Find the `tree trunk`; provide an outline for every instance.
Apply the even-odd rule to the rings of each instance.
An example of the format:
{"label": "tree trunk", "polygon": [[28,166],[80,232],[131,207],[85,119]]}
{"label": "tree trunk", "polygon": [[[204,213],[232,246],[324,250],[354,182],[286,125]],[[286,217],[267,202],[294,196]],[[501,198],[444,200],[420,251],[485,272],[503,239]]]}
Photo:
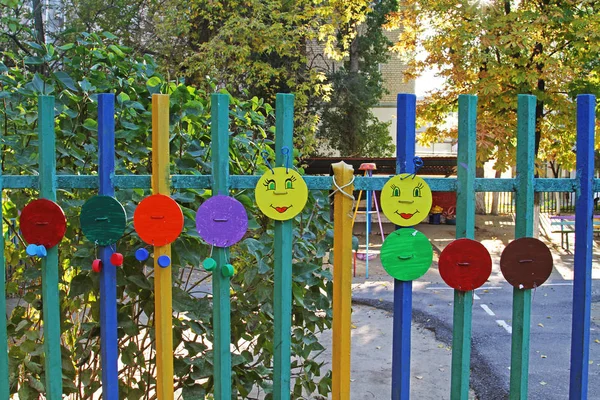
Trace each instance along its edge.
{"label": "tree trunk", "polygon": [[42,44],[46,44],[43,16],[43,12],[42,3],[38,0],[32,0],[32,5],[36,32],[36,36],[38,43]]}
{"label": "tree trunk", "polygon": [[[476,214],[484,215],[488,212],[486,212],[485,192],[477,192],[476,195],[476,199],[475,210]],[[484,176],[484,168],[482,167],[477,167],[476,170],[476,177],[481,178],[485,177]],[[462,205],[458,205],[459,207]]]}
{"label": "tree trunk", "polygon": [[[493,215],[498,215],[499,201],[500,192],[493,192],[492,195],[492,199],[491,210],[490,214]],[[500,178],[501,176],[501,171],[495,171],[495,178]]]}

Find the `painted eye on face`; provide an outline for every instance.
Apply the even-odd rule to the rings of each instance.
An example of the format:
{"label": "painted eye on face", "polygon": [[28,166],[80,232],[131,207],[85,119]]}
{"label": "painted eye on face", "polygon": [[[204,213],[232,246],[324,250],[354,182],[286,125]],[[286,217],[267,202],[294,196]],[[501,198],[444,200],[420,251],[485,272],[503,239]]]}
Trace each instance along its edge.
{"label": "painted eye on face", "polygon": [[399,197],[400,195],[400,190],[397,186],[393,185],[392,186],[392,197]]}
{"label": "painted eye on face", "polygon": [[418,186],[414,188],[413,193],[413,197],[421,197],[421,194],[423,186],[424,185],[420,184]]}
{"label": "painted eye on face", "polygon": [[276,188],[276,184],[274,180],[270,179],[264,182],[264,185],[268,191],[269,190],[274,191]]}
{"label": "painted eye on face", "polygon": [[293,189],[293,182],[297,179],[293,176],[291,177],[286,179],[285,182],[285,188],[288,189]]}

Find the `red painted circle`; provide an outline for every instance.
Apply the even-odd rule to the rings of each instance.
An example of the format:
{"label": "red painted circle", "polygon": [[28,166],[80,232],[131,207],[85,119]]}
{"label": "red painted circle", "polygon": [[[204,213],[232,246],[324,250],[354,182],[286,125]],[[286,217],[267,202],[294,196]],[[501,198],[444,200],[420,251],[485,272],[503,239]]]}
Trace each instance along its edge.
{"label": "red painted circle", "polygon": [[60,206],[51,200],[45,199],[38,199],[30,202],[23,209],[19,218],[20,224],[20,229],[26,242],[30,244],[43,245],[48,249],[54,247],[61,241],[65,234],[66,230],[66,218],[64,213]]}
{"label": "red painted circle", "polygon": [[481,286],[486,282],[490,275],[492,270],[492,262],[491,257],[487,249],[479,242],[469,239],[464,238],[455,240],[445,247],[440,256],[438,264],[441,277],[452,288],[463,291],[468,291],[473,290]]}
{"label": "red painted circle", "polygon": [[181,209],[177,203],[168,196],[164,195],[156,194],[143,199],[137,207],[134,213],[134,227],[139,236],[145,243],[156,246],[162,246],[170,243],[177,239],[183,228],[184,221]]}

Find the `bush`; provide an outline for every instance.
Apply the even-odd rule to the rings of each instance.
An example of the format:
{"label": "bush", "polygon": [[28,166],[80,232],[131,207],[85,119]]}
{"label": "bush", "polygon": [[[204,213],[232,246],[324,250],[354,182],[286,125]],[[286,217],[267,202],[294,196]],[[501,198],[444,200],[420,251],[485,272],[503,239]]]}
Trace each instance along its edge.
{"label": "bush", "polygon": [[[0,61],[0,128],[2,132],[2,170],[6,175],[32,175],[38,173],[37,96],[43,94],[56,96],[57,173],[61,174],[90,174],[97,170],[97,93],[111,92],[116,95],[116,174],[150,174],[151,94],[170,93],[172,174],[210,174],[210,95],[178,82],[164,79],[151,56],[136,57],[110,33],[96,34],[83,33],[60,45],[42,44],[26,38],[33,33],[24,30],[16,50],[4,47]],[[269,393],[272,385],[273,291],[273,224],[256,209],[251,189],[234,193],[248,211],[251,227],[245,239],[232,249],[231,259],[238,272],[232,280],[232,342],[236,347],[233,357],[234,394],[246,398],[252,390]],[[91,398],[100,390],[99,323],[99,276],[91,272],[91,264],[98,250],[82,236],[79,224],[79,208],[95,191],[59,189],[58,200],[68,218],[67,235],[59,246],[64,393],[78,399]],[[209,286],[210,276],[198,267],[210,250],[196,234],[194,219],[197,208],[210,195],[210,191],[187,189],[171,194],[184,210],[185,231],[172,246],[175,361],[175,389],[181,389],[183,398],[205,398],[212,391],[212,307]],[[328,201],[325,193],[313,191],[306,207],[294,223],[293,354],[294,398],[317,392],[326,396],[330,387],[330,374],[322,376],[314,355],[323,349],[315,335],[331,326],[331,276],[322,261],[331,244]],[[116,196],[123,204],[129,217],[128,228],[116,248],[126,257],[123,268],[118,270],[118,313],[121,360],[120,381],[121,399],[152,398],[154,387],[154,300],[152,269],[136,261],[132,253],[142,245],[130,222],[136,205],[149,190],[117,190]],[[21,399],[39,398],[44,391],[42,336],[40,329],[41,295],[39,263],[25,256],[23,240],[11,222],[26,203],[37,196],[37,189],[4,190],[3,205],[4,229],[17,240],[7,242],[5,253],[9,272],[7,293],[18,301],[9,320],[11,391]],[[271,149],[274,126],[273,108],[256,97],[245,102],[230,96],[230,168],[232,174],[254,174],[266,170],[260,153]]]}

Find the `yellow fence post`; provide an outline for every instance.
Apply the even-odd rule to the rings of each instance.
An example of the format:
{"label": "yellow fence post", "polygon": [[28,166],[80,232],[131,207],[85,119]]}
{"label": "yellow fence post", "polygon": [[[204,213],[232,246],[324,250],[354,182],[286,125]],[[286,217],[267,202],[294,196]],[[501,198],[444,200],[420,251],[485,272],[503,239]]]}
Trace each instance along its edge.
{"label": "yellow fence post", "polygon": [[343,162],[332,164],[334,175],[334,186],[332,190],[336,190],[334,197],[334,255],[333,288],[333,341],[332,380],[333,380],[332,395],[332,400],[350,400],[351,338],[351,314],[352,254],[352,222],[353,192],[353,167]]}

